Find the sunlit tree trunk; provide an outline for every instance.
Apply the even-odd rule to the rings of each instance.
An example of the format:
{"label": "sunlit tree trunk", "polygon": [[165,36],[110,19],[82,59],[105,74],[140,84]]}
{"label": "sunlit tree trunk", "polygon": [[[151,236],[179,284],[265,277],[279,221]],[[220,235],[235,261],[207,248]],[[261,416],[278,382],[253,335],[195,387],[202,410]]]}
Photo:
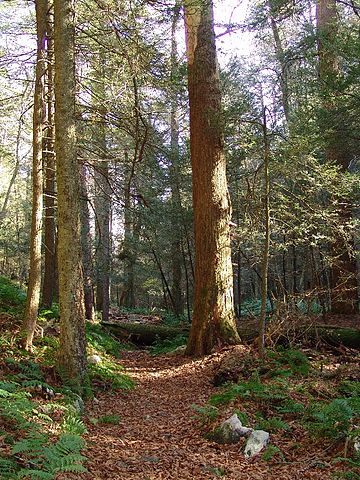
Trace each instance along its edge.
{"label": "sunlit tree trunk", "polygon": [[[323,108],[321,126],[326,143],[326,160],[337,164],[343,173],[347,171],[351,160],[346,129],[346,121],[342,118],[337,106],[341,93],[337,85],[339,78],[339,61],[336,49],[339,25],[337,9],[335,0],[317,0],[317,21],[320,89]],[[331,309],[332,313],[352,314],[358,312],[357,273],[357,267],[354,252],[354,240],[347,242],[336,230],[332,248],[333,263],[331,269]],[[340,222],[344,225],[351,220],[352,215],[350,198],[341,198]]]}
{"label": "sunlit tree trunk", "polygon": [[192,2],[188,0],[185,4],[185,15],[188,67],[188,83],[190,110],[190,140],[193,181],[193,195],[195,242],[195,292],[192,324],[186,354],[201,355],[209,353],[216,347],[239,343],[239,338],[235,322],[233,295],[233,279],[230,243],[231,206],[227,185],[221,107],[221,98],[215,40],[212,2]]}
{"label": "sunlit tree trunk", "polygon": [[58,261],[59,283],[60,323],[60,334],[59,367],[65,381],[81,393],[86,375],[86,351],[83,279],[81,257],[80,218],[80,191],[79,168],[76,149],[75,90],[75,45],[74,0],[55,0],[55,115],[56,137],[55,147],[56,153],[58,196]]}
{"label": "sunlit tree trunk", "polygon": [[30,249],[30,265],[29,280],[25,313],[23,325],[24,345],[25,349],[31,350],[36,324],[40,299],[41,281],[41,247],[43,204],[43,133],[45,121],[45,81],[46,65],[45,65],[47,42],[46,37],[46,24],[47,0],[40,0],[35,3],[36,13],[37,35],[37,58],[35,76],[34,111],[33,114],[33,152],[32,175],[32,186],[33,190],[32,199],[32,215]]}
{"label": "sunlit tree trunk", "polygon": [[171,52],[171,115],[170,123],[171,131],[171,159],[170,170],[172,213],[172,217],[174,237],[172,240],[171,251],[172,273],[171,292],[173,309],[175,314],[179,316],[183,313],[184,306],[184,302],[182,290],[182,266],[183,260],[181,246],[181,234],[182,228],[180,220],[180,212],[181,204],[179,184],[179,134],[178,91],[176,83],[177,55],[176,29],[180,11],[180,5],[177,4],[174,9],[172,24],[172,34],[171,39],[172,43]]}
{"label": "sunlit tree trunk", "polygon": [[47,308],[51,308],[56,284],[55,273],[56,275],[56,232],[55,209],[56,184],[55,179],[56,175],[55,152],[55,131],[54,104],[55,100],[54,95],[54,63],[53,14],[49,6],[47,14],[48,47],[47,54],[47,121],[46,136],[44,144],[45,176],[44,207],[45,207],[44,222],[44,276],[42,292],[42,305]]}

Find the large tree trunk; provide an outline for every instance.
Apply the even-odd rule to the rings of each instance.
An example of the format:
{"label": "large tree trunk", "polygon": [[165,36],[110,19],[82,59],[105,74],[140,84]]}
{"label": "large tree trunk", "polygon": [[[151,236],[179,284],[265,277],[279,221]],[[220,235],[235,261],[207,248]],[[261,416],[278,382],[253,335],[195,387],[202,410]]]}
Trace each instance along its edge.
{"label": "large tree trunk", "polygon": [[200,2],[195,4],[189,0],[185,4],[185,18],[187,42],[189,101],[190,105],[190,141],[193,178],[193,194],[195,241],[195,289],[192,325],[186,354],[201,355],[209,353],[216,347],[240,342],[235,323],[233,297],[233,280],[230,241],[231,206],[227,185],[221,109],[221,99],[214,30],[213,9],[211,2]]}
{"label": "large tree trunk", "polygon": [[35,3],[36,9],[37,39],[37,55],[33,120],[33,149],[32,182],[33,189],[32,200],[32,216],[30,250],[30,268],[26,307],[24,321],[22,326],[24,337],[24,347],[28,350],[32,350],[32,343],[36,325],[40,298],[41,280],[41,247],[43,204],[43,167],[42,163],[43,147],[43,132],[45,120],[45,77],[46,67],[45,63],[46,51],[46,24],[47,0],[40,0]]}
{"label": "large tree trunk", "polygon": [[60,336],[59,367],[65,381],[77,391],[81,393],[86,375],[86,347],[83,281],[81,257],[80,220],[80,191],[79,168],[76,149],[75,90],[75,48],[74,0],[55,0],[55,97],[56,153],[58,196],[58,260],[59,282],[60,322]]}
{"label": "large tree trunk", "polygon": [[45,210],[44,227],[44,247],[45,251],[44,262],[44,276],[42,292],[42,305],[47,308],[51,308],[53,300],[56,283],[55,275],[56,271],[56,233],[55,210],[55,198],[56,194],[55,187],[56,168],[55,157],[55,131],[54,104],[55,100],[54,95],[54,61],[53,16],[49,6],[47,14],[48,47],[47,56],[47,80],[48,84],[47,91],[47,121],[46,136],[44,144],[45,174],[45,180],[44,203]]}
{"label": "large tree trunk", "polygon": [[[341,118],[341,113],[337,107],[337,103],[341,94],[338,87],[339,67],[338,56],[335,49],[338,33],[338,16],[335,0],[317,0],[317,20],[320,88],[323,107],[321,126],[326,143],[326,160],[337,164],[343,173],[347,171],[351,160],[346,129],[346,120]],[[347,242],[344,237],[336,231],[334,237],[332,248],[333,263],[331,269],[331,309],[332,313],[352,314],[358,312],[357,273],[357,267],[354,252],[354,244],[353,239]],[[344,227],[351,219],[352,215],[350,198],[342,198],[340,202],[340,209],[339,220]]]}

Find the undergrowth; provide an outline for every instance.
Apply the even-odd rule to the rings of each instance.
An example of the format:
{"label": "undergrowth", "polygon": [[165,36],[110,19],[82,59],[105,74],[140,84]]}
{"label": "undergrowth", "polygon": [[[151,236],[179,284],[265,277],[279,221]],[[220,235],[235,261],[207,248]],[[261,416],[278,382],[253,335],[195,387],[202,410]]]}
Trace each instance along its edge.
{"label": "undergrowth", "polygon": [[0,312],[4,312],[12,314],[21,314],[25,306],[26,298],[26,292],[6,277],[0,276]]}
{"label": "undergrowth", "polygon": [[163,340],[158,340],[152,347],[151,345],[150,351],[152,355],[160,355],[174,351],[178,347],[186,345],[187,341],[187,335],[182,333],[172,338],[168,338]]}
{"label": "undergrowth", "polygon": [[[210,397],[207,404],[193,407],[198,414],[196,418],[208,439],[217,428],[218,418],[222,416],[222,411],[237,413],[244,426],[267,431],[279,438],[279,434],[289,442],[296,431],[302,437],[310,436],[315,443],[320,440],[326,444],[342,448],[346,458],[337,459],[346,465],[346,471],[338,471],[336,478],[359,479],[360,459],[353,446],[360,437],[360,383],[355,380],[343,379],[330,384],[321,367],[315,368],[303,352],[292,349],[279,349],[267,352],[265,362],[254,361],[252,369],[244,371],[244,376],[250,374],[250,378],[242,378],[236,383],[228,383]],[[284,461],[284,454],[277,445],[270,445],[261,456],[265,460],[270,462],[274,456],[277,461]],[[248,364],[246,357],[243,364]]]}
{"label": "undergrowth", "polygon": [[[86,458],[82,452],[86,447],[82,436],[86,431],[86,427],[81,417],[82,399],[61,384],[56,368],[57,354],[59,348],[58,329],[56,322],[58,315],[57,304],[51,309],[40,311],[38,323],[45,328],[45,337],[35,336],[33,352],[29,353],[21,349],[17,340],[17,334],[26,297],[25,293],[10,281],[0,276],[0,310],[8,315],[3,319],[0,346],[0,366],[2,373],[0,384],[0,479],[5,480],[15,480],[24,478],[34,480],[52,480],[61,472],[71,472],[76,473],[87,472],[84,465]],[[115,339],[98,325],[87,325],[88,353],[101,355],[102,360],[101,364],[88,366],[94,389],[104,385],[110,388],[131,388],[133,383],[116,360],[124,346],[120,345]],[[48,326],[53,334],[46,334]]]}

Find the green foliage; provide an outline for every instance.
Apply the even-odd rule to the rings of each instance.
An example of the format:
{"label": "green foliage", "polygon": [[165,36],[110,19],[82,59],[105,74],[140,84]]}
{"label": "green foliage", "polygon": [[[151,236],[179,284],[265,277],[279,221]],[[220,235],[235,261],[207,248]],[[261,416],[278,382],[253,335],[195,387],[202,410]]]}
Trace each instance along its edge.
{"label": "green foliage", "polygon": [[22,311],[25,306],[26,298],[26,293],[19,287],[13,282],[6,277],[0,276],[0,311],[9,313],[18,314]]}
{"label": "green foliage", "polygon": [[219,414],[218,408],[212,405],[207,404],[203,406],[197,406],[199,405],[192,404],[191,406],[194,411],[198,413],[197,414],[194,418],[202,424],[200,425],[204,425],[215,420],[218,416],[218,412]]}
{"label": "green foliage", "polygon": [[186,316],[184,315],[179,316],[170,311],[166,311],[162,316],[162,321],[164,325],[171,326],[180,326],[186,323],[188,323],[187,320]]}
{"label": "green foliage", "polygon": [[17,463],[15,459],[7,457],[0,455],[0,478],[4,480],[12,480],[16,478],[16,472],[17,472],[19,468]]}
{"label": "green foliage", "polygon": [[286,431],[290,430],[290,427],[288,423],[277,417],[271,417],[267,419],[265,419],[261,418],[257,423],[254,429],[258,429],[267,431],[271,432]]}
{"label": "green foliage", "polygon": [[125,374],[122,366],[110,360],[105,360],[100,363],[89,365],[89,371],[91,380],[99,380],[110,386],[114,390],[119,390],[123,389],[128,390],[134,388],[134,382],[129,376]]}
{"label": "green foliage", "polygon": [[318,402],[311,404],[306,412],[306,420],[305,424],[310,432],[317,436],[325,437],[335,439],[343,438],[349,435],[353,422],[360,418],[360,399],[358,398],[348,399],[336,399],[329,403]]}
{"label": "green foliage", "polygon": [[60,315],[59,310],[59,305],[55,303],[54,303],[51,308],[41,308],[39,311],[39,316],[40,318],[49,319],[58,319]]}
{"label": "green foliage", "polygon": [[187,334],[181,333],[172,338],[167,338],[162,340],[158,340],[150,349],[152,355],[161,355],[172,351],[181,346],[186,345],[187,341]]}
{"label": "green foliage", "polygon": [[114,357],[119,358],[121,351],[125,350],[129,347],[121,343],[107,331],[104,327],[99,324],[88,323],[86,325],[86,330],[88,345],[98,352],[105,353]]}
{"label": "green foliage", "polygon": [[63,420],[61,424],[61,428],[64,433],[79,435],[84,435],[87,431],[86,426],[77,413],[74,409],[69,409]]}
{"label": "green foliage", "polygon": [[[272,376],[278,375],[283,376],[287,374],[293,374],[297,375],[306,376],[309,374],[310,366],[309,360],[305,354],[299,350],[287,349],[280,349],[276,351],[271,351],[267,353],[269,358],[273,360],[281,368],[275,368],[272,372]],[[283,367],[288,367],[284,371]]]}
{"label": "green foliage", "polygon": [[261,457],[264,461],[268,461],[272,460],[275,456],[277,456],[281,458],[281,460],[285,461],[285,457],[282,451],[276,446],[272,445],[268,445],[267,447],[262,454]]}
{"label": "green foliage", "polygon": [[352,397],[352,396],[356,397],[360,397],[360,382],[358,381],[354,381],[346,380],[341,382],[338,388],[338,391],[342,394],[346,396]]}
{"label": "green foliage", "polygon": [[85,443],[83,439],[77,435],[67,434],[62,434],[55,444],[49,444],[47,436],[39,434],[29,436],[23,440],[15,444],[12,450],[13,455],[20,453],[26,458],[31,468],[21,469],[19,470],[17,478],[29,477],[32,479],[53,479],[58,472],[67,472],[82,473],[87,471],[82,464],[87,459],[81,454],[81,450],[85,447]]}
{"label": "green foliage", "polygon": [[244,425],[248,425],[249,423],[249,418],[248,414],[237,409],[235,409],[233,413],[237,415],[239,419],[242,423]]}
{"label": "green foliage", "polygon": [[[241,314],[247,316],[247,315],[254,316],[258,316],[260,315],[261,307],[261,300],[259,299],[257,300],[249,299],[244,301],[243,301],[241,305]],[[267,314],[272,312],[272,308],[270,303],[267,299],[266,306],[266,310]]]}
{"label": "green foliage", "polygon": [[107,424],[118,425],[120,422],[120,416],[116,414],[109,414],[107,415],[101,416],[101,417],[97,419],[97,422],[101,424]]}
{"label": "green foliage", "polygon": [[258,376],[254,375],[250,380],[226,387],[221,393],[213,395],[209,400],[210,404],[215,406],[229,403],[237,398],[248,399],[259,401],[271,401],[275,404],[282,404],[284,400],[288,400],[286,389],[281,383],[267,384],[261,382]]}

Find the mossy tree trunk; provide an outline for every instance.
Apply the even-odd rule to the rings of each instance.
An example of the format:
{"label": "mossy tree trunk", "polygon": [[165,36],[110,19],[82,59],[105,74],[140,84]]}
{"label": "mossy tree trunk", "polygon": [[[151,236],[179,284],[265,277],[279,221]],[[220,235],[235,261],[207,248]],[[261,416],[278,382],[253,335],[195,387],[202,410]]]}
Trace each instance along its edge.
{"label": "mossy tree trunk", "polygon": [[216,347],[221,347],[228,344],[235,344],[240,341],[235,322],[233,295],[233,278],[230,243],[231,206],[227,185],[221,107],[221,98],[214,29],[213,8],[211,1],[195,2],[185,1],[185,17],[188,65],[188,83],[190,110],[190,140],[193,181],[193,195],[195,242],[195,289],[192,325],[187,348],[187,354],[197,356],[209,353]]}
{"label": "mossy tree trunk", "polygon": [[60,323],[60,336],[59,367],[65,382],[81,393],[86,375],[86,355],[85,320],[82,264],[81,259],[80,214],[80,189],[79,168],[76,149],[75,94],[75,54],[74,41],[75,37],[74,10],[74,0],[55,0],[55,114],[56,136],[55,148],[56,152],[58,196],[58,261],[59,283]]}
{"label": "mossy tree trunk", "polygon": [[43,134],[46,116],[45,97],[46,52],[47,48],[46,30],[47,0],[40,0],[35,3],[36,13],[37,35],[37,57],[35,75],[34,110],[33,111],[33,151],[32,174],[32,215],[30,249],[30,265],[29,280],[25,313],[24,319],[22,327],[24,338],[24,346],[26,350],[31,350],[37,319],[40,299],[41,283],[41,248],[43,204]]}

